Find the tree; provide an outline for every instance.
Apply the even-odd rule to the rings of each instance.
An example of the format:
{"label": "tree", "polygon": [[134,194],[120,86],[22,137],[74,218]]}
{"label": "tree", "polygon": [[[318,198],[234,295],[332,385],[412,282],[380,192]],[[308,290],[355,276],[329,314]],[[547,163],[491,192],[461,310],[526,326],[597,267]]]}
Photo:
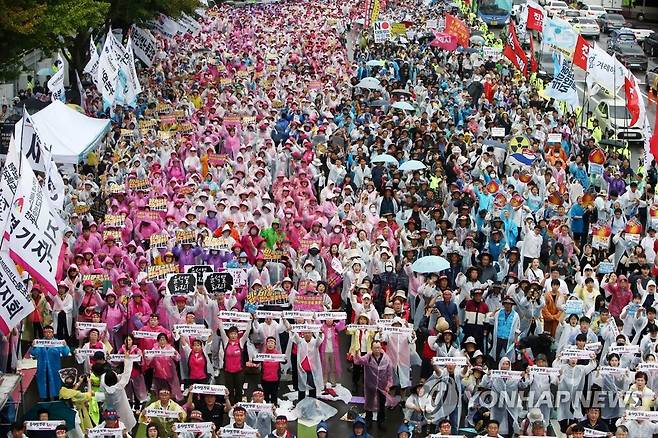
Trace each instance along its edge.
{"label": "tree", "polygon": [[133,23],[143,24],[160,12],[176,19],[182,12],[191,13],[200,6],[199,0],[0,0],[0,79],[10,77],[17,74],[21,56],[30,50],[41,49],[46,53],[60,50],[69,63],[69,79],[71,84],[76,84],[75,71],[81,72],[89,56],[88,51],[90,36],[104,36],[110,27],[123,29],[125,35]]}

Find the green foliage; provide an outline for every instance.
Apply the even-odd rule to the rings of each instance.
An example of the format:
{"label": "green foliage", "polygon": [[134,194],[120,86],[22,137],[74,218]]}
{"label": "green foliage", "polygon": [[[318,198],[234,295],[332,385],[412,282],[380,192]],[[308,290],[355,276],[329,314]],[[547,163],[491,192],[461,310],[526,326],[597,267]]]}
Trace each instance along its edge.
{"label": "green foliage", "polygon": [[140,23],[150,20],[159,12],[175,18],[183,12],[191,13],[196,8],[200,6],[198,0],[0,0],[0,80],[15,77],[17,72],[15,67],[22,54],[33,49],[43,49],[45,53],[61,50],[77,69],[86,57],[89,38],[92,32],[97,37],[105,33],[110,25],[114,28],[121,28],[125,31],[134,23]]}

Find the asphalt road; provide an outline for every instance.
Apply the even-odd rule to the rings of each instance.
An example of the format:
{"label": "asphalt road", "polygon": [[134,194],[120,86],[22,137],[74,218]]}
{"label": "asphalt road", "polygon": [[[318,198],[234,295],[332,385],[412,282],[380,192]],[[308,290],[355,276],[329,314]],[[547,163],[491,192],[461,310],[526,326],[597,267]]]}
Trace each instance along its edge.
{"label": "asphalt road", "polygon": [[[655,99],[649,102],[646,84],[645,71],[636,71],[632,71],[640,86],[641,92],[647,110],[651,131],[655,130],[656,110],[656,104]],[[585,72],[578,67],[574,67],[574,73],[579,96],[582,102],[586,86],[585,81]],[[639,159],[643,156],[643,150],[639,147],[631,147],[632,161],[632,167],[637,168]],[[601,100],[608,97],[603,91],[598,94],[590,96],[589,101],[589,107],[592,111]],[[631,20],[632,27],[643,29],[650,29],[658,32],[658,23],[642,23]],[[548,71],[552,71],[552,61],[550,55],[545,54],[541,60],[542,69]],[[609,36],[602,33],[598,41],[592,39],[588,39],[589,42],[594,43],[605,50]],[[652,69],[658,65],[658,58],[654,57],[649,57],[649,63],[648,70]],[[623,86],[617,96],[622,104],[626,101]]]}

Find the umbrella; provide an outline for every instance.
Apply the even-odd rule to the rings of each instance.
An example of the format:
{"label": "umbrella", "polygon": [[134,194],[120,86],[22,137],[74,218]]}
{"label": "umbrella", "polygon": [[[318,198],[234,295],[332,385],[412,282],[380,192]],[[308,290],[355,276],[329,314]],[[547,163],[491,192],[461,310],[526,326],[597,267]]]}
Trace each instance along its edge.
{"label": "umbrella", "polygon": [[402,102],[395,102],[392,106],[392,108],[409,111],[413,111],[416,109],[410,103],[405,101],[400,101]]}
{"label": "umbrella", "polygon": [[370,90],[376,89],[380,89],[381,87],[378,79],[370,77],[368,77],[363,79],[354,87],[362,88]]}
{"label": "umbrella", "polygon": [[484,146],[491,146],[495,148],[503,149],[507,149],[507,147],[505,143],[499,141],[491,140],[484,140],[483,143]]}
{"label": "umbrella", "polygon": [[368,103],[369,106],[372,107],[380,107],[385,106],[389,103],[386,100],[382,99],[378,99]]}
{"label": "umbrella", "polygon": [[391,94],[396,95],[403,95],[409,97],[413,96],[411,94],[411,93],[403,89],[396,89],[391,92]]}
{"label": "umbrella", "polygon": [[34,421],[38,420],[38,413],[42,408],[48,411],[50,420],[64,420],[69,431],[75,429],[75,420],[76,412],[72,409],[63,401],[55,401],[53,402],[41,402],[37,403],[25,413],[23,420],[28,421]]}
{"label": "umbrella", "polygon": [[483,37],[479,35],[474,35],[470,37],[469,41],[474,44],[478,44],[483,45],[485,41]]}
{"label": "umbrella", "polygon": [[37,76],[46,76],[51,75],[55,73],[52,68],[52,67],[48,66],[50,67],[45,67],[40,69],[37,73]]}
{"label": "umbrella", "polygon": [[392,165],[398,166],[399,164],[397,160],[392,156],[388,154],[382,154],[375,157],[370,161],[373,163],[377,163],[394,164]]}
{"label": "umbrella", "polygon": [[450,268],[450,264],[445,258],[437,256],[425,256],[415,261],[412,265],[412,271],[420,273],[436,273]]}
{"label": "umbrella", "polygon": [[379,66],[380,67],[385,65],[386,61],[382,60],[371,60],[366,62],[366,66],[371,67]]}
{"label": "umbrella", "polygon": [[410,171],[421,170],[426,169],[426,165],[421,162],[416,160],[408,160],[401,164],[401,165],[398,170],[405,171]]}

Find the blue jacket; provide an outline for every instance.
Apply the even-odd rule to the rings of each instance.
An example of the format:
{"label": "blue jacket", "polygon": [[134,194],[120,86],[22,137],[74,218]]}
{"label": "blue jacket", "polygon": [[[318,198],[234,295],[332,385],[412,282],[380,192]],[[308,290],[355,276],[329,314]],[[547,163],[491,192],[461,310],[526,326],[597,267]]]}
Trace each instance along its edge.
{"label": "blue jacket", "polygon": [[31,355],[37,362],[37,371],[36,376],[39,393],[40,398],[44,399],[47,398],[58,397],[61,386],[61,379],[58,372],[61,368],[61,358],[70,355],[70,351],[67,345],[56,347],[33,347],[31,350]]}
{"label": "blue jacket", "polygon": [[365,422],[363,418],[359,416],[355,419],[353,426],[353,427],[359,424],[363,425],[364,431],[362,435],[357,435],[354,433],[348,438],[373,438],[373,436],[367,433],[367,427]]}

